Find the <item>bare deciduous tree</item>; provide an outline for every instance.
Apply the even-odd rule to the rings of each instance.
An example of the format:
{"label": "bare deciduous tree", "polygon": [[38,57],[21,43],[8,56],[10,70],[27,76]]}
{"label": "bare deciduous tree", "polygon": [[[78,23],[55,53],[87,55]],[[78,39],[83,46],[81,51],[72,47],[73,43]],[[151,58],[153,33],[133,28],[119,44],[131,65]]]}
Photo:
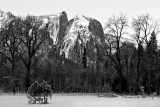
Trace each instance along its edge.
{"label": "bare deciduous tree", "polygon": [[[11,84],[13,85],[12,90],[13,88],[13,92],[15,92],[15,85],[14,81],[16,77],[15,76],[15,70],[16,56],[17,52],[16,54],[16,49],[19,45],[20,44],[19,41],[19,37],[21,34],[20,30],[21,28],[21,19],[18,17],[13,17],[11,21],[3,27],[2,27],[0,32],[1,38],[1,45],[2,43],[1,47],[2,45],[0,52],[0,54],[4,56],[9,62],[11,64],[6,64],[11,70],[11,78],[10,78],[12,82]],[[12,65],[10,66],[7,65]]]}
{"label": "bare deciduous tree", "polygon": [[[125,15],[121,14],[120,15],[119,17],[112,16],[114,17],[109,18],[107,23],[106,24],[105,28],[108,32],[108,34],[112,35],[115,39],[116,46],[115,47],[116,53],[115,51],[116,57],[114,58],[113,56],[111,52],[112,51],[106,52],[109,54],[107,54],[112,61],[113,62],[112,66],[113,65],[117,71],[120,78],[121,88],[121,92],[123,91],[127,92],[128,91],[127,87],[128,88],[127,80],[126,78],[126,74],[122,67],[121,60],[120,56],[121,56],[120,46],[121,44],[121,40],[122,36],[126,34],[125,29],[127,26],[128,28],[128,21]],[[111,44],[108,45],[111,46]]]}
{"label": "bare deciduous tree", "polygon": [[36,55],[37,52],[41,51],[43,51],[39,49],[43,47],[42,46],[46,41],[49,35],[48,31],[47,30],[47,26],[43,26],[43,21],[38,19],[37,17],[31,16],[27,16],[26,19],[23,20],[22,34],[20,38],[19,39],[21,43],[22,44],[18,47],[17,52],[21,58],[23,62],[27,69],[26,78],[26,92],[27,90],[30,85],[30,79],[31,67],[34,61],[34,59],[33,59]]}
{"label": "bare deciduous tree", "polygon": [[136,42],[137,46],[137,59],[138,57],[137,62],[137,78],[136,82],[137,92],[138,93],[140,85],[139,82],[140,77],[142,73],[142,71],[140,69],[140,65],[142,58],[143,54],[142,53],[142,49],[144,45],[144,44],[148,44],[149,43],[148,38],[151,34],[153,30],[154,31],[157,33],[155,33],[156,35],[160,32],[159,27],[158,20],[157,20],[153,23],[152,19],[149,14],[145,14],[145,15],[138,16],[137,18],[133,18],[132,22],[132,26],[134,30],[135,33],[132,36]]}

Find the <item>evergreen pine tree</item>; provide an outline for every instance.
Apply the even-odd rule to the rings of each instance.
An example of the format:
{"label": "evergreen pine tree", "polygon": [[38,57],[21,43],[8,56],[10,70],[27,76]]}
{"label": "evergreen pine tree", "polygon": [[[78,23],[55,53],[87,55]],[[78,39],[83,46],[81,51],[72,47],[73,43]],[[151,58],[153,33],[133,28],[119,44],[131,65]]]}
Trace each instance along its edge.
{"label": "evergreen pine tree", "polygon": [[82,63],[84,68],[87,68],[87,57],[86,53],[87,55],[86,51],[86,47],[84,47],[84,50],[82,59]]}
{"label": "evergreen pine tree", "polygon": [[156,78],[157,71],[158,63],[157,65],[158,50],[156,35],[154,31],[151,33],[151,35],[150,39],[147,45],[146,52],[146,68],[147,68],[146,72],[145,76],[146,74],[146,91],[149,93],[156,90],[158,88],[156,84],[157,83]]}
{"label": "evergreen pine tree", "polygon": [[156,36],[154,30],[151,34],[151,36],[149,42],[147,46],[147,53],[151,55],[150,56],[156,55],[158,50],[157,43],[157,41]]}

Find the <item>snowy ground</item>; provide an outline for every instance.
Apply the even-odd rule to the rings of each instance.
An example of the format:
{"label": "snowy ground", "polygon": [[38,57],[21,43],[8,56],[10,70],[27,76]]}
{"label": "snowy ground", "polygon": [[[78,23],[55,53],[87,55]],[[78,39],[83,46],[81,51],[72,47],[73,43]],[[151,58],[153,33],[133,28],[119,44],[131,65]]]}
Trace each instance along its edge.
{"label": "snowy ground", "polygon": [[152,99],[151,97],[145,98],[135,98],[137,97],[130,98],[120,97],[122,96],[112,98],[106,97],[99,97],[96,95],[87,95],[83,94],[77,95],[79,94],[74,95],[68,94],[54,94],[52,100],[49,100],[49,104],[28,104],[27,99],[25,95],[7,95],[4,94],[0,95],[0,107],[160,107],[160,98],[156,98]]}

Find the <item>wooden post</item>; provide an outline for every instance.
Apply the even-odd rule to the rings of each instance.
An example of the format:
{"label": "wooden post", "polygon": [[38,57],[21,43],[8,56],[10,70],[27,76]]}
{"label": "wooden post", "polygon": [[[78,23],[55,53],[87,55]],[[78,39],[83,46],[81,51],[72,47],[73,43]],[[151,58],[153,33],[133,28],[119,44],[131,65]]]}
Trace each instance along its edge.
{"label": "wooden post", "polygon": [[145,96],[144,87],[142,86],[140,87],[141,89],[142,98],[143,98],[147,97]]}

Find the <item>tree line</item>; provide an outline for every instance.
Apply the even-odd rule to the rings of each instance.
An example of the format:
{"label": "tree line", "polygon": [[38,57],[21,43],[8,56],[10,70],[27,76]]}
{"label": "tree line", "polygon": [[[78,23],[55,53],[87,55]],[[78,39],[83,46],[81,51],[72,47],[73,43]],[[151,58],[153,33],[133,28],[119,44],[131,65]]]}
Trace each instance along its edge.
{"label": "tree line", "polygon": [[[150,17],[148,14],[141,15],[133,19],[130,27],[128,21],[125,15],[121,14],[118,16],[113,16],[109,18],[104,28],[106,32],[104,35],[105,42],[101,47],[102,52],[97,56],[96,62],[90,65],[87,64],[87,57],[86,48],[85,48],[82,56],[81,63],[76,63],[69,59],[66,59],[64,54],[60,54],[61,49],[59,45],[54,45],[49,33],[48,29],[48,25],[43,23],[43,22],[40,18],[33,16],[26,16],[25,18],[19,17],[15,17],[14,15],[10,15],[11,20],[4,23],[0,30],[0,90],[4,92],[26,92],[29,86],[36,81],[42,82],[44,80],[52,86],[53,92],[79,92],[83,93],[108,92],[112,92],[132,94],[140,94],[140,86],[143,86],[146,93],[150,94],[153,90],[159,94],[160,82],[160,51],[156,38],[159,33],[159,22]],[[128,36],[134,41],[123,41],[124,36]]]}

